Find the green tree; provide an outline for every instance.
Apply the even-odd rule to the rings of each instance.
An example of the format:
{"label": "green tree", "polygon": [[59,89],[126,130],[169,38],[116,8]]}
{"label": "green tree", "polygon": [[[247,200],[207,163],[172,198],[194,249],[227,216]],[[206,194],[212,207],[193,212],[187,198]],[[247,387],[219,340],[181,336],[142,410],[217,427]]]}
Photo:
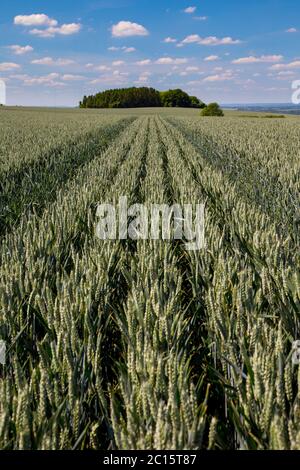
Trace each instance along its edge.
{"label": "green tree", "polygon": [[152,88],[143,87],[139,88],[131,87],[133,88],[121,89],[112,89],[83,98],[82,102],[80,102],[80,107],[93,108],[124,108],[147,107],[154,107],[161,106],[161,102],[159,92]]}
{"label": "green tree", "polygon": [[140,88],[132,87],[133,88],[112,89],[89,96],[84,96],[82,100],[79,104],[81,108],[127,108],[150,107],[161,107],[159,106],[170,107],[202,108],[206,105],[195,96],[190,96],[181,89],[170,90],[163,92],[159,92],[153,88],[141,87]]}
{"label": "green tree", "polygon": [[220,117],[224,116],[223,110],[222,110],[218,104],[219,103],[214,102],[209,104],[201,111],[201,115],[204,116],[216,116]]}
{"label": "green tree", "polygon": [[196,97],[194,96],[190,96],[190,103],[192,108],[198,108],[200,109],[205,107],[206,106],[205,103],[204,103]]}
{"label": "green tree", "polygon": [[160,93],[162,105],[165,107],[191,107],[191,103],[189,95],[180,89],[173,89],[175,90],[170,90],[163,92]]}

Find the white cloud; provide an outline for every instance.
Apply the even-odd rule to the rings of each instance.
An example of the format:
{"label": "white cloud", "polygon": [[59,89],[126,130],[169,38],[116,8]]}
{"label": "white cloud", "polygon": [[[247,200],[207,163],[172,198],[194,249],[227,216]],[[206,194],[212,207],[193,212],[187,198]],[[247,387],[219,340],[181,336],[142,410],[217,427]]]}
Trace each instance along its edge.
{"label": "white cloud", "polygon": [[62,75],[61,79],[64,81],[78,81],[83,80],[86,78],[80,75],[65,74],[63,75]]}
{"label": "white cloud", "polygon": [[115,37],[120,37],[141,36],[147,36],[149,33],[145,27],[139,24],[133,22],[127,21],[120,21],[120,22],[112,26],[112,36]]}
{"label": "white cloud", "polygon": [[[44,14],[33,14],[31,15],[19,15],[15,16],[14,21],[14,25],[31,26],[39,27],[30,30],[29,33],[40,37],[47,38],[53,37],[56,35],[70,35],[78,33],[81,29],[81,24],[77,23],[73,23],[58,25],[58,20],[50,18]],[[47,28],[41,29],[39,28],[43,26]]]}
{"label": "white cloud", "polygon": [[194,16],[193,19],[199,21],[205,21],[209,18],[206,16]]}
{"label": "white cloud", "polygon": [[0,72],[3,72],[15,70],[20,68],[20,65],[15,63],[5,62],[1,63],[0,64]]}
{"label": "white cloud", "polygon": [[108,48],[108,50],[114,52],[119,51],[123,51],[125,53],[131,53],[136,51],[137,50],[133,47],[126,47],[128,46],[118,47],[112,46]]}
{"label": "white cloud", "polygon": [[276,64],[271,67],[272,70],[282,70],[295,69],[300,68],[300,61],[298,60],[285,64]]}
{"label": "white cloud", "polygon": [[67,36],[71,35],[76,34],[81,30],[81,24],[77,23],[72,23],[68,24],[64,24],[58,27],[50,27],[43,30],[39,29],[34,29],[29,31],[30,34],[40,36],[38,37],[47,38],[52,38],[56,36],[54,35],[60,35]]}
{"label": "white cloud", "polygon": [[125,63],[124,61],[120,60],[116,61],[113,61],[112,64],[113,66],[117,66],[124,65]]}
{"label": "white cloud", "polygon": [[219,56],[215,55],[211,55],[207,57],[203,60],[209,62],[215,61],[219,59]]}
{"label": "white cloud", "polygon": [[29,30],[30,34],[38,36],[44,38],[52,38],[56,35],[53,35],[53,33],[49,32],[48,29],[43,30],[34,28],[36,29]]}
{"label": "white cloud", "polygon": [[168,38],[165,38],[163,42],[166,43],[176,43],[177,41],[177,39],[170,37],[166,37]]}
{"label": "white cloud", "polygon": [[295,78],[296,78],[296,72],[294,71],[288,70],[286,71],[282,71],[278,72],[277,76],[276,77],[277,80],[291,80]]}
{"label": "white cloud", "polygon": [[195,13],[195,12],[197,8],[198,7],[192,6],[190,7],[188,7],[183,11],[188,14],[192,14]]}
{"label": "white cloud", "polygon": [[18,55],[22,55],[33,51],[34,50],[33,47],[29,46],[30,45],[24,46],[17,45],[8,46],[10,47],[8,48],[12,50],[14,54]]}
{"label": "white cloud", "polygon": [[211,37],[204,38],[199,41],[199,44],[204,45],[210,45],[214,46],[219,45],[231,45],[240,44],[241,42],[240,40],[236,40],[230,37],[218,38],[213,36],[209,36]]}
{"label": "white cloud", "polygon": [[131,53],[136,51],[137,50],[133,47],[124,47],[122,48],[123,52],[127,53]]}
{"label": "white cloud", "polygon": [[178,65],[187,63],[189,61],[185,58],[177,58],[165,57],[161,57],[163,58],[159,58],[156,62],[156,64],[165,65],[169,65],[173,64]]}
{"label": "white cloud", "polygon": [[151,64],[151,60],[149,59],[144,59],[146,60],[142,60],[135,63],[140,66],[145,66]]}
{"label": "white cloud", "polygon": [[299,31],[295,28],[290,28],[285,31],[288,33],[296,33]]}
{"label": "white cloud", "polygon": [[201,84],[201,81],[197,80],[199,81],[192,80],[194,81],[191,81],[187,82],[187,85],[192,86],[196,86]]}
{"label": "white cloud", "polygon": [[51,73],[49,74],[44,76],[32,77],[28,75],[15,75],[14,78],[21,80],[26,86],[41,85],[46,85],[52,87],[62,87],[67,85],[64,83],[59,81],[60,75],[57,73]]}
{"label": "white cloud", "polygon": [[295,72],[291,71],[282,71],[278,73],[278,76],[294,76],[295,74]]}
{"label": "white cloud", "polygon": [[97,78],[99,79],[95,79],[88,82],[90,83],[88,84],[95,85],[103,83],[104,80],[101,78]]}
{"label": "white cloud", "polygon": [[14,75],[10,75],[11,80],[12,79],[15,79],[24,81],[26,79],[30,77],[26,74],[12,74]]}
{"label": "white cloud", "polygon": [[74,61],[69,59],[64,59],[60,58],[58,59],[54,59],[50,57],[43,57],[45,58],[38,59],[31,61],[32,64],[37,65],[56,66],[65,66],[69,65],[74,64]]}
{"label": "white cloud", "polygon": [[268,63],[277,62],[283,59],[283,55],[263,55],[259,57],[252,56],[240,58],[232,61],[233,64],[243,64],[262,63]]}
{"label": "white cloud", "polygon": [[114,71],[112,75],[106,75],[95,79],[89,82],[91,85],[103,84],[116,85],[123,84],[127,83],[128,79],[127,81],[128,74],[124,72],[120,73],[118,70]]}
{"label": "white cloud", "polygon": [[185,38],[182,42],[182,44],[186,44],[197,43],[201,40],[200,36],[197,34],[192,34],[194,35],[190,35]]}
{"label": "white cloud", "polygon": [[101,65],[97,67],[95,67],[96,72],[97,71],[103,72],[106,71],[110,71],[111,69],[111,68],[105,65]]}
{"label": "white cloud", "polygon": [[150,72],[143,72],[138,78],[138,80],[134,83],[139,84],[147,83],[149,80],[149,76],[150,78],[151,74]]}
{"label": "white cloud", "polygon": [[122,77],[126,77],[130,74],[127,72],[120,72],[119,70],[115,70],[114,72],[113,70],[113,76]]}
{"label": "white cloud", "polygon": [[199,69],[199,67],[195,66],[190,66],[186,68],[186,71],[189,72],[197,72]]}
{"label": "white cloud", "polygon": [[30,15],[19,15],[15,16],[14,20],[14,24],[16,25],[31,26],[57,26],[58,22],[54,19],[49,18],[47,15],[43,14],[32,14]]}
{"label": "white cloud", "polygon": [[241,42],[240,40],[236,40],[230,37],[218,38],[214,36],[210,36],[205,38],[201,38],[198,34],[194,34],[186,37],[186,38],[180,43],[184,45],[187,44],[197,43],[195,44],[210,46],[225,45],[229,45],[240,44]]}
{"label": "white cloud", "polygon": [[225,73],[219,74],[209,76],[203,79],[203,82],[213,82],[228,81],[233,79],[234,78],[232,72],[230,71],[226,71]]}

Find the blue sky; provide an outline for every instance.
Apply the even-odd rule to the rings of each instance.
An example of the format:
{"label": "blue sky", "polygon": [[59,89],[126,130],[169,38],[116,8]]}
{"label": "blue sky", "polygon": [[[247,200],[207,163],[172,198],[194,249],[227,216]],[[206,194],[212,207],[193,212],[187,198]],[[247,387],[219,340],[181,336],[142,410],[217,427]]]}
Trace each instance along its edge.
{"label": "blue sky", "polygon": [[156,2],[143,0],[59,0],[36,1],[32,0],[15,0],[1,5],[0,26],[0,78],[6,82],[8,104],[28,105],[75,106],[84,94],[90,94],[109,88],[133,86],[152,86],[161,90],[179,87],[207,102],[216,100],[223,103],[291,102],[291,83],[300,78],[300,0],[225,0],[180,1],[161,0]]}

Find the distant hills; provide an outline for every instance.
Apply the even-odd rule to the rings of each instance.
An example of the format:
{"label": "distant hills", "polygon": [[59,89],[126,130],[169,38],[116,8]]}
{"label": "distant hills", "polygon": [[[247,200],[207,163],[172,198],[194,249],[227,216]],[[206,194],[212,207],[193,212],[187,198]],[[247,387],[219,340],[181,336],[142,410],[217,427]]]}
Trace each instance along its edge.
{"label": "distant hills", "polygon": [[229,104],[221,106],[225,109],[235,109],[241,111],[248,111],[257,112],[272,113],[287,114],[296,115],[300,115],[300,105],[295,105],[291,103],[259,103],[255,104]]}

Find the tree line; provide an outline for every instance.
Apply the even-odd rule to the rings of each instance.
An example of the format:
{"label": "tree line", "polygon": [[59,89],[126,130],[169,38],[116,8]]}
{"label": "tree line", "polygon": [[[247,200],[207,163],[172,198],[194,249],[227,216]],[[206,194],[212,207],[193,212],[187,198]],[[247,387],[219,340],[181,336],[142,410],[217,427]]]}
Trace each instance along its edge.
{"label": "tree line", "polygon": [[132,88],[113,89],[100,92],[94,95],[84,96],[80,104],[80,108],[125,108],[148,107],[175,107],[196,108],[200,109],[205,108],[205,104],[195,96],[189,96],[187,93],[180,89],[171,90],[160,92],[153,88],[141,87],[130,87]]}

